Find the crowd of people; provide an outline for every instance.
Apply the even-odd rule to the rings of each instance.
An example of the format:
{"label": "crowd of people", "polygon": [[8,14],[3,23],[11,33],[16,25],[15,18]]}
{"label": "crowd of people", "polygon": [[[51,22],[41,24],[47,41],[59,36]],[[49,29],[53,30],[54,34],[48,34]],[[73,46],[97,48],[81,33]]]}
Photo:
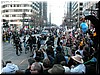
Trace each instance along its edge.
{"label": "crowd of people", "polygon": [[[32,53],[31,57],[33,58],[28,59],[29,65],[28,63],[28,68],[25,68],[25,71],[23,71],[19,70],[18,66],[14,65],[11,61],[7,61],[6,64],[7,65],[4,65],[2,69],[2,73],[10,73],[27,74],[84,74],[93,73],[97,73],[97,52],[95,42],[96,35],[95,28],[91,28],[93,29],[87,29],[86,32],[82,32],[82,30],[76,30],[77,33],[70,31],[72,32],[66,32],[60,31],[57,35],[57,32],[55,35],[55,31],[57,30],[51,32],[53,33],[48,37],[48,39],[45,43],[45,41],[47,37],[41,36],[38,37],[38,41],[35,36],[31,36],[31,34],[29,34],[30,36],[26,43],[25,38],[26,36],[24,38],[24,45],[25,49],[27,47],[26,44],[27,43],[29,44],[30,50],[31,51],[33,52]],[[31,50],[33,49],[33,45],[36,44],[36,48],[35,50]],[[16,53],[18,56],[18,50],[16,45]],[[55,46],[55,37],[57,39],[57,43]],[[21,53],[22,49],[21,46],[19,46]],[[16,40],[14,41],[19,43],[17,39],[17,42]],[[45,46],[46,44],[46,48]],[[9,66],[10,65],[12,66]]]}

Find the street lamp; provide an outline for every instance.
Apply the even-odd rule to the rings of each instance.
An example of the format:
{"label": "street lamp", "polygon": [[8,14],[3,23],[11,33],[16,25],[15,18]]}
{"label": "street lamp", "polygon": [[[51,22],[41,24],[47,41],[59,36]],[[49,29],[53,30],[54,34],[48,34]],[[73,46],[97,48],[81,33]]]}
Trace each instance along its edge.
{"label": "street lamp", "polygon": [[23,28],[24,26],[24,19],[26,15],[25,11],[22,15],[23,19]]}

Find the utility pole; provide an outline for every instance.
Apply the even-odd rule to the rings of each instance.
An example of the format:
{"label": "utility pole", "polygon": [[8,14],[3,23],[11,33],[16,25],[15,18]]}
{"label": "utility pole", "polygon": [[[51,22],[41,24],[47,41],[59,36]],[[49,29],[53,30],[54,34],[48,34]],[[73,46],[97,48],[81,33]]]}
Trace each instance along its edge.
{"label": "utility pole", "polygon": [[51,11],[49,14],[49,20],[51,26]]}
{"label": "utility pole", "polygon": [[24,23],[24,19],[26,15],[25,11],[22,15],[23,19],[23,28],[25,26]]}

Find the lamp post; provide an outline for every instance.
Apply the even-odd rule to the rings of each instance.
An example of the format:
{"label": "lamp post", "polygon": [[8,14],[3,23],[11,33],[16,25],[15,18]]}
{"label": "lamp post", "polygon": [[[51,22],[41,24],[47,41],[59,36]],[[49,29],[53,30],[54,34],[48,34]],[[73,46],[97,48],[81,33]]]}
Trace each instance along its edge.
{"label": "lamp post", "polygon": [[22,15],[23,19],[23,28],[24,26],[24,19],[26,15],[25,11]]}

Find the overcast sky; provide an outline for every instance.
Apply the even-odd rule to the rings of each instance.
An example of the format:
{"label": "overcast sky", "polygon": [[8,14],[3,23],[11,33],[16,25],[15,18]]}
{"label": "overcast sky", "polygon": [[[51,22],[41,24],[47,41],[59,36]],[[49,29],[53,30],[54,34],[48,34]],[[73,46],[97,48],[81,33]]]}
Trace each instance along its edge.
{"label": "overcast sky", "polygon": [[48,20],[49,18],[49,13],[51,13],[51,23],[58,24],[56,25],[61,25],[62,24],[62,20],[64,16],[64,3],[66,2],[59,0],[61,1],[57,0],[59,1],[53,0],[55,1],[47,1],[48,3],[48,12],[47,10],[48,14]]}
{"label": "overcast sky", "polygon": [[67,5],[65,7],[65,1],[67,3],[69,1],[77,1],[81,2],[82,1],[82,2],[91,1],[98,1],[100,0],[47,0],[48,4],[48,10],[47,13],[48,11],[47,15],[49,20],[49,14],[51,11],[51,23],[58,24],[56,25],[61,25],[62,24],[63,16],[64,18],[64,13],[65,9],[64,9]]}

